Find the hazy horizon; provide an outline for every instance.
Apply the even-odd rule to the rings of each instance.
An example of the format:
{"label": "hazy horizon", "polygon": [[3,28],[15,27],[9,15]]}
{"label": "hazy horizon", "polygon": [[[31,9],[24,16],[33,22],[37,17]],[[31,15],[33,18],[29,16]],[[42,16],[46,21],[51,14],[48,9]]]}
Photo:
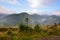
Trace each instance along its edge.
{"label": "hazy horizon", "polygon": [[46,15],[60,15],[60,0],[0,0],[0,13],[11,14],[17,13],[26,12],[29,14],[33,14]]}

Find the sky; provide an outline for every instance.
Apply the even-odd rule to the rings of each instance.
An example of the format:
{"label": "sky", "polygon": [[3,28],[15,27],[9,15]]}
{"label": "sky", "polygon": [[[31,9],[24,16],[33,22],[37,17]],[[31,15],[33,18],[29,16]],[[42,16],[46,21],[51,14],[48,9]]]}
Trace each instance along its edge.
{"label": "sky", "polygon": [[0,13],[11,14],[24,12],[28,12],[30,14],[34,14],[45,15],[43,14],[48,15],[46,14],[51,15],[60,15],[60,0],[0,0]]}

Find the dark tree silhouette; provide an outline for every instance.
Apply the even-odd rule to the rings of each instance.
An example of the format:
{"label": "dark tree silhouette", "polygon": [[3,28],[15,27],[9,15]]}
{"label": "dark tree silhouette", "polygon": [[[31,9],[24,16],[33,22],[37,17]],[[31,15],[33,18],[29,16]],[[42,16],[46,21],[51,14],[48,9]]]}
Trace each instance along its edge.
{"label": "dark tree silhouette", "polygon": [[40,30],[40,28],[38,24],[34,27],[34,30],[37,32],[41,31]]}
{"label": "dark tree silhouette", "polygon": [[20,23],[19,26],[19,33],[20,31],[23,32],[24,31],[25,25],[22,23]]}
{"label": "dark tree silhouette", "polygon": [[25,21],[28,27],[28,24],[29,18],[27,17],[26,16]]}

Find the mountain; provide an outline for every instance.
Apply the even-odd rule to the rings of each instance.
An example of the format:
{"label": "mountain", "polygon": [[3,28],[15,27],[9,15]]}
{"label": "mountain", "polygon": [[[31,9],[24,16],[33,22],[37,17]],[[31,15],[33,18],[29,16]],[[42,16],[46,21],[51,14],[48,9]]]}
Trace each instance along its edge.
{"label": "mountain", "polygon": [[0,18],[4,17],[8,14],[1,13],[0,14]]}
{"label": "mountain", "polygon": [[[27,16],[29,19],[29,20],[28,24],[32,24],[33,25],[37,24],[44,25],[49,24],[60,23],[60,16],[52,15],[51,16],[47,15],[41,15],[35,14],[31,15],[27,14],[29,13],[24,12],[17,14],[5,15],[0,15],[1,19],[0,17],[0,25],[17,25],[22,22],[25,24],[26,24],[25,19]],[[1,17],[2,16],[4,17]]]}
{"label": "mountain", "polygon": [[60,23],[60,16],[57,16],[53,15],[49,17],[44,23],[48,24],[59,23]]}

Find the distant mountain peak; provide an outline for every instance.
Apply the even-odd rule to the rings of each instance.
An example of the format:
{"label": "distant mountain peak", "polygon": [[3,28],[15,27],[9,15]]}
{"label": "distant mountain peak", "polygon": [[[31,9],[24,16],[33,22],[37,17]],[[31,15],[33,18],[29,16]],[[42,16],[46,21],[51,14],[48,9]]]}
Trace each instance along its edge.
{"label": "distant mountain peak", "polygon": [[[33,25],[37,23],[41,25],[42,23],[42,25],[49,24],[59,23],[60,21],[60,16],[53,15],[49,16],[51,15],[41,15],[35,14],[31,15],[26,12],[22,12],[22,13],[17,14],[5,15],[7,16],[1,15],[0,14],[1,19],[0,17],[0,26],[1,24],[6,25],[6,24],[9,25],[17,25],[21,22],[25,23],[25,18],[28,17],[29,19],[29,23],[27,24],[32,24]],[[5,17],[1,17],[3,16],[4,16]]]}
{"label": "distant mountain peak", "polygon": [[21,12],[23,13],[19,13],[25,15],[30,15],[26,12]]}

